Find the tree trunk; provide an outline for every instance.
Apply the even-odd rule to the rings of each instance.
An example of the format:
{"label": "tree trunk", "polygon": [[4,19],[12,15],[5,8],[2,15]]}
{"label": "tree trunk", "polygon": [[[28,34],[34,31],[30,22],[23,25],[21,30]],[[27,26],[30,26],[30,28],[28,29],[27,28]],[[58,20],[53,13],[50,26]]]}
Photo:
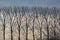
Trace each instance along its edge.
{"label": "tree trunk", "polygon": [[58,40],[56,38],[56,30],[55,32],[56,25],[54,20],[54,40]]}
{"label": "tree trunk", "polygon": [[26,19],[26,40],[28,40],[28,29],[27,18]]}
{"label": "tree trunk", "polygon": [[[11,27],[11,40],[13,40],[12,18],[10,17],[10,27]],[[11,15],[10,15],[11,16]]]}
{"label": "tree trunk", "polygon": [[49,27],[47,23],[47,40],[49,40]]}
{"label": "tree trunk", "polygon": [[32,31],[33,33],[33,40],[35,40],[34,31],[34,24],[35,18],[34,16],[33,23]]}
{"label": "tree trunk", "polygon": [[49,40],[49,28],[47,20],[47,18],[45,18],[47,26],[47,40]]}
{"label": "tree trunk", "polygon": [[41,22],[40,33],[40,40],[42,40],[42,22]]}
{"label": "tree trunk", "polygon": [[[21,21],[21,17],[20,15],[20,20],[17,20],[18,28],[18,40],[20,40],[20,32]],[[20,24],[18,23],[19,21],[20,23]]]}
{"label": "tree trunk", "polygon": [[5,18],[4,18],[3,29],[3,40],[5,40]]}

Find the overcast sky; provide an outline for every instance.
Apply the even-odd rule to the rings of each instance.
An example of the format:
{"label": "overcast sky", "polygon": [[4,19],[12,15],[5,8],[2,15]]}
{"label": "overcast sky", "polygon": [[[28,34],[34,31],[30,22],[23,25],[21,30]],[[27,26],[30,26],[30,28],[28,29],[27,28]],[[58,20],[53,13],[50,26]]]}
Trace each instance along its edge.
{"label": "overcast sky", "polygon": [[58,7],[59,6],[60,8],[60,0],[0,0],[0,7],[5,6],[54,6]]}

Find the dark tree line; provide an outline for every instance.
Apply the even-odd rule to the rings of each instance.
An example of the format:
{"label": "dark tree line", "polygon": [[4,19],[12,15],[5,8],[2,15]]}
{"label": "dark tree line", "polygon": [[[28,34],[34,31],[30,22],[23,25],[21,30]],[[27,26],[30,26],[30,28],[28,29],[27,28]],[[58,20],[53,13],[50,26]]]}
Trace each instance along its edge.
{"label": "dark tree line", "polygon": [[[21,40],[21,29],[23,29],[23,28],[21,28],[21,25],[24,25],[22,24],[22,18],[25,17],[25,21],[27,22],[25,23],[26,29],[24,29],[24,31],[26,30],[26,32],[24,34],[27,34],[25,35],[25,40],[30,40],[28,39],[29,35],[28,32],[30,31],[28,30],[29,27],[30,26],[32,27],[32,30],[31,31],[32,31],[32,37],[34,38],[32,40],[43,40],[44,38],[43,38],[44,36],[42,36],[43,35],[42,29],[43,30],[43,26],[44,26],[43,23],[45,19],[45,22],[46,22],[46,32],[47,34],[43,34],[48,36],[46,36],[47,38],[46,40],[58,40],[57,36],[58,34],[56,33],[57,24],[56,21],[58,18],[57,18],[58,17],[60,18],[60,16],[57,15],[60,15],[60,9],[58,9],[54,7],[53,8],[41,8],[41,7],[32,7],[32,8],[29,8],[29,7],[9,7],[7,8],[6,6],[5,8],[0,8],[0,13],[2,13],[3,16],[3,40],[5,40],[5,28],[6,28],[6,22],[5,23],[6,19],[5,19],[8,14],[10,18],[10,20],[7,21],[10,21],[10,28],[11,30],[10,31],[11,31],[11,40],[13,40],[13,38],[14,36],[13,36],[13,22],[14,20],[13,20],[13,16],[14,18],[17,17],[17,19],[16,19],[17,21],[16,22],[17,22],[17,26],[18,26],[18,40]],[[53,28],[53,30],[51,30],[51,31],[53,31],[53,34],[51,34],[51,35],[54,35],[53,38],[50,38],[51,36],[50,36],[50,28],[49,25],[50,25],[48,21],[50,21],[48,20],[48,17],[54,20],[51,20],[52,21],[51,23],[54,22],[53,25],[51,26]],[[36,27],[38,27],[39,26],[39,29],[38,29],[39,30],[39,33],[38,34],[40,35],[38,37],[37,39],[35,38],[35,35],[36,35],[35,30],[37,30],[37,28],[35,29],[35,25],[37,25],[35,24],[36,18],[38,22],[39,25],[37,26]],[[30,21],[29,20],[31,19],[28,18],[28,17],[31,17],[33,19],[31,20],[32,21],[32,26],[31,25],[29,25],[29,23]],[[46,15],[50,15],[50,17]],[[51,18],[52,15],[54,16]],[[40,19],[39,17],[41,17]],[[43,20],[41,21],[41,20]],[[3,12],[4,12],[4,13]],[[43,19],[44,19],[44,20]],[[40,20],[40,21],[39,21]],[[29,21],[29,22],[28,22]],[[44,30],[45,31],[45,30]]]}

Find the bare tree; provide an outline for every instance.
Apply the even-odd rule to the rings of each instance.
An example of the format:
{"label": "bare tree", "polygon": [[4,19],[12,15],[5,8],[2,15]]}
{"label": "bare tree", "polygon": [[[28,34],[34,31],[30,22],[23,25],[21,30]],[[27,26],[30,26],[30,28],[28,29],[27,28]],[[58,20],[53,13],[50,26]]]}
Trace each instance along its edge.
{"label": "bare tree", "polygon": [[38,19],[39,27],[39,35],[40,33],[39,37],[40,36],[39,40],[42,40],[42,21],[41,23]]}
{"label": "bare tree", "polygon": [[26,16],[26,40],[28,40],[28,27],[27,20],[28,20]]}
{"label": "bare tree", "polygon": [[13,23],[12,25],[12,18],[10,14],[10,21],[11,33],[11,40],[13,40],[13,25],[12,27]]}
{"label": "bare tree", "polygon": [[32,29],[33,35],[33,40],[35,40],[34,31],[34,26],[35,16],[34,14],[33,23]]}
{"label": "bare tree", "polygon": [[41,22],[40,33],[40,40],[42,40],[42,22]]}
{"label": "bare tree", "polygon": [[3,40],[5,40],[5,13],[2,15],[4,16],[3,23]]}
{"label": "bare tree", "polygon": [[[54,19],[54,40],[58,40],[56,39],[56,23]],[[55,18],[54,18],[55,19]]]}
{"label": "bare tree", "polygon": [[47,27],[47,40],[49,40],[49,30],[48,21],[46,17],[44,17],[46,21]]}
{"label": "bare tree", "polygon": [[17,14],[18,17],[17,18],[18,30],[18,40],[20,40],[20,33],[21,21],[21,15],[18,16]]}

